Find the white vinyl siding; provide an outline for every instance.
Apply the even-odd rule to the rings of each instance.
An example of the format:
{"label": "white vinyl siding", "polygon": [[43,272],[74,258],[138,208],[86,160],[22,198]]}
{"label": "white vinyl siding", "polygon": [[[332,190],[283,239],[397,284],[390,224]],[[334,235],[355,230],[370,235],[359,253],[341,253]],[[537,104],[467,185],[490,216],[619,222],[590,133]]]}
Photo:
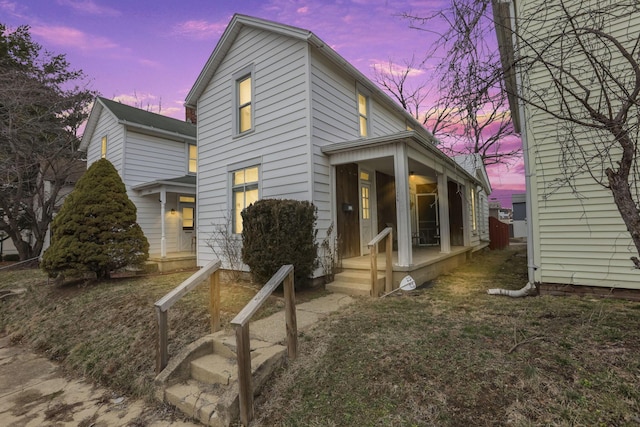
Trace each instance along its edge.
{"label": "white vinyl siding", "polygon": [[[310,177],[308,162],[309,139],[307,121],[308,87],[306,71],[307,57],[307,46],[305,42],[252,28],[246,27],[241,30],[198,101],[199,169],[199,187],[198,214],[199,233],[203,236],[210,235],[215,225],[223,224],[231,213],[231,199],[228,195],[228,167],[249,159],[260,158],[255,164],[260,164],[260,198],[287,198],[301,200],[309,200],[309,182]],[[254,131],[234,137],[233,111],[229,106],[233,105],[234,89],[234,75],[253,63],[254,113]],[[202,243],[198,251],[198,264],[202,265],[214,257],[212,251]]]}
{"label": "white vinyl siding", "polygon": [[[160,253],[161,233],[160,206],[157,194],[141,196],[131,189],[133,186],[157,180],[175,178],[185,175],[187,162],[185,143],[138,133],[130,129],[127,133],[126,154],[125,183],[129,197],[137,207],[137,220],[150,243],[150,253],[157,255]],[[165,208],[165,232],[167,252],[176,252],[180,250],[178,238],[182,225],[179,215],[170,215],[171,209],[179,209],[175,194],[168,193]]]}
{"label": "white vinyl siding", "polygon": [[162,179],[176,178],[185,175],[187,162],[185,146],[185,142],[179,142],[142,134],[128,130],[127,136],[125,182],[129,188],[136,185]]}
{"label": "white vinyl siding", "polygon": [[[533,232],[535,260],[538,267],[535,273],[536,282],[640,289],[640,271],[635,269],[629,258],[637,254],[609,190],[599,185],[586,173],[576,176],[573,181],[575,191],[566,185],[556,188],[557,181],[565,177],[558,138],[563,138],[563,130],[556,120],[532,109],[525,109],[527,139],[529,146],[529,166],[531,173],[533,194],[532,201],[533,219]],[[549,87],[548,76],[545,70],[529,75],[529,82],[536,88]],[[540,1],[518,2],[518,16],[525,17]],[[580,137],[587,147],[596,136],[585,134]],[[528,27],[528,31],[544,34],[545,29]],[[634,26],[627,23],[620,29],[625,31]],[[640,15],[635,18],[635,27],[640,26]],[[603,4],[594,2],[599,8]],[[562,66],[569,66],[570,60]]]}
{"label": "white vinyl siding", "polygon": [[108,111],[103,109],[100,114],[96,128],[88,145],[87,150],[87,168],[94,162],[102,158],[102,138],[107,137],[107,150],[106,159],[113,164],[116,169],[120,171],[122,167],[123,144],[122,141],[124,137],[124,131],[121,125],[119,125],[115,117]]}

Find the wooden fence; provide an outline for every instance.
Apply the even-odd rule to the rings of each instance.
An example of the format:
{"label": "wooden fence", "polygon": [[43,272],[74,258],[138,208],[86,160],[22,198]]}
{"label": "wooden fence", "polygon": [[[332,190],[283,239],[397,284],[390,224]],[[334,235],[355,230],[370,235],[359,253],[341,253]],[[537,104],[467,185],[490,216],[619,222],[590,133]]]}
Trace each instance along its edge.
{"label": "wooden fence", "polygon": [[509,229],[509,225],[501,221],[494,217],[489,217],[489,223],[490,245],[489,244],[490,250],[503,249],[509,246],[509,240],[510,234]]}

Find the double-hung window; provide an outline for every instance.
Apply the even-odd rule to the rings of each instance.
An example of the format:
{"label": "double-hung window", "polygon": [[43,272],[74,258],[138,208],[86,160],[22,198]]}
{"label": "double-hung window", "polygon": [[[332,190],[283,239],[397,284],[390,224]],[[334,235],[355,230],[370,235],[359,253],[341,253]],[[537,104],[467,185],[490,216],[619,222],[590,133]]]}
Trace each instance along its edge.
{"label": "double-hung window", "polygon": [[358,101],[359,129],[359,133],[361,137],[367,137],[369,133],[369,98],[359,91],[357,95]]}
{"label": "double-hung window", "polygon": [[234,129],[234,135],[240,135],[252,131],[254,127],[254,123],[255,109],[254,105],[255,101],[254,96],[254,65],[250,65],[232,74],[232,80],[234,83],[234,105],[233,109]]}
{"label": "double-hung window", "polygon": [[188,144],[188,173],[191,174],[196,174],[197,172],[197,146],[193,144]]}
{"label": "double-hung window", "polygon": [[242,219],[241,212],[247,207],[259,199],[259,166],[250,167],[234,171],[231,173],[233,213],[233,233],[238,234],[242,232]]}

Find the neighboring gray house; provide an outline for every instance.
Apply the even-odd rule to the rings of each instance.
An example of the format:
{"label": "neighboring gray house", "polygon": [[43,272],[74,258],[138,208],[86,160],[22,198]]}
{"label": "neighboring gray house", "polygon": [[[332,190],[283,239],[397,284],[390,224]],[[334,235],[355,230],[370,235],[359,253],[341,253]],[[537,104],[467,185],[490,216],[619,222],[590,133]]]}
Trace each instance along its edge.
{"label": "neighboring gray house", "polygon": [[152,113],[103,98],[98,96],[95,101],[82,138],[80,150],[87,152],[87,166],[104,157],[113,164],[123,180],[129,197],[137,207],[137,219],[150,244],[150,259],[159,263],[161,271],[195,264],[196,238],[196,215],[195,211],[196,197],[197,150],[195,124]]}
{"label": "neighboring gray house", "polygon": [[387,226],[394,229],[394,283],[410,272],[418,280],[424,280],[462,261],[488,243],[487,198],[491,190],[482,163],[467,169],[442,153],[436,146],[436,140],[410,115],[312,32],[248,16],[235,14],[186,98],[186,106],[197,111],[198,145],[198,265],[204,265],[216,256],[205,242],[215,229],[230,220],[230,233],[240,233],[242,226],[241,211],[254,201],[265,198],[285,198],[312,201],[318,208],[318,236],[322,237],[332,223],[336,225],[344,264],[369,252],[368,242]]}

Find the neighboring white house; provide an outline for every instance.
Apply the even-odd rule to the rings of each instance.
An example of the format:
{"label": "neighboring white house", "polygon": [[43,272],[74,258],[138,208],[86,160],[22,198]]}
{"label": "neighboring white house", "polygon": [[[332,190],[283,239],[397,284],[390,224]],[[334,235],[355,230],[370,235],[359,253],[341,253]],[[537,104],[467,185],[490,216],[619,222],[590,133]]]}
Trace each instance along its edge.
{"label": "neighboring white house", "polygon": [[195,215],[197,156],[195,124],[152,113],[103,98],[98,96],[95,101],[82,138],[80,150],[87,152],[87,166],[102,158],[109,160],[119,173],[126,187],[128,196],[137,207],[137,220],[149,242],[150,259],[175,258],[178,254],[185,258],[195,259]]}
{"label": "neighboring white house", "polygon": [[[571,165],[595,148],[593,141],[603,137],[581,128],[573,131],[566,128],[566,123],[521,102],[516,93],[529,97],[534,93],[556,93],[548,91],[555,87],[547,68],[540,66],[528,69],[525,75],[513,70],[514,59],[531,57],[528,47],[549,41],[552,34],[556,43],[566,45],[565,35],[552,29],[553,25],[559,21],[560,6],[569,6],[571,15],[577,19],[573,24],[580,28],[583,18],[605,19],[606,31],[627,43],[636,58],[640,17],[638,13],[618,17],[614,22],[605,5],[616,5],[615,1],[585,2],[543,3],[539,0],[524,1],[494,0],[494,14],[501,54],[507,77],[506,81],[514,124],[522,136],[527,190],[526,217],[528,226],[529,282],[539,284],[542,292],[562,292],[575,286],[590,287],[593,292],[612,293],[617,288],[640,290],[640,272],[629,259],[637,252],[609,190],[597,184],[586,168],[569,177],[573,186],[559,185],[566,177],[567,164]],[[579,48],[572,51],[564,50],[564,57],[557,63],[566,69],[580,70],[582,88],[575,88],[579,92],[591,90],[592,99],[599,99],[598,79],[589,77],[592,69],[587,58],[580,55]],[[577,138],[584,151],[571,153],[563,151],[560,141],[569,134]],[[558,96],[549,95],[542,101],[551,110],[560,111],[561,107],[572,107],[573,103],[561,104]],[[540,10],[544,8],[544,19],[524,19]],[[589,7],[598,7],[602,11],[598,15],[586,13]],[[619,70],[612,69],[614,76],[627,63],[620,57]],[[558,78],[560,69],[555,69],[554,79]],[[617,100],[613,99],[612,109],[616,108]],[[616,56],[605,55],[605,61]],[[599,77],[605,80],[610,78],[604,74]],[[548,55],[551,50],[545,49],[543,55]]]}
{"label": "neighboring white house", "polygon": [[[62,206],[66,197],[75,187],[76,183],[84,173],[86,169],[86,161],[79,159],[73,160],[62,160],[55,163],[55,168],[61,168],[68,172],[64,174],[64,182],[61,183],[53,208],[54,218]],[[0,232],[0,261],[4,256],[11,255],[18,256],[18,251],[13,242],[5,233]],[[48,167],[43,177],[44,193],[44,200],[48,199],[55,184],[56,174],[52,172],[52,167]],[[41,254],[49,247],[50,243],[51,230],[50,225],[44,240]],[[22,239],[32,244],[33,236],[30,230],[22,230]],[[41,211],[38,204],[40,199],[36,198],[36,211],[39,216]]]}
{"label": "neighboring white house", "polygon": [[511,237],[520,238],[527,237],[527,229],[526,202],[526,194],[522,193],[523,194],[512,194],[512,210],[513,226],[512,228],[513,232]]}
{"label": "neighboring white house", "polygon": [[[318,209],[318,237],[324,236],[331,223],[336,224],[342,257],[357,257],[369,253],[368,242],[387,226],[394,228],[396,255],[394,270],[411,271],[419,266],[415,250],[430,247],[442,254],[462,254],[463,259],[473,251],[486,246],[488,241],[487,198],[491,190],[482,163],[466,168],[442,153],[436,146],[436,140],[411,116],[361,73],[310,31],[243,15],[234,15],[187,97],[186,106],[197,111],[198,145],[198,265],[204,265],[215,257],[205,242],[216,228],[231,219],[230,232],[239,234],[242,228],[241,210],[256,200],[267,198],[283,198],[312,201]],[[92,139],[99,141],[100,131]]]}

